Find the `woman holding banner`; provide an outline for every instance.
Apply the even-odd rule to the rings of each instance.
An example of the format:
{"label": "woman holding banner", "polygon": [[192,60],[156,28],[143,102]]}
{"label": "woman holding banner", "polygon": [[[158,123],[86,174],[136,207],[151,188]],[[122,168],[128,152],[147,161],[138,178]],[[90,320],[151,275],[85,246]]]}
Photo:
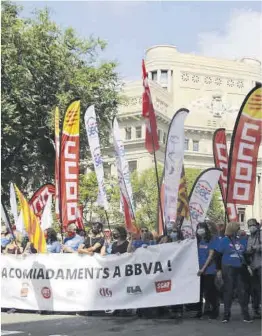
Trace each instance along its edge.
{"label": "woman holding banner", "polygon": [[209,317],[211,319],[216,319],[219,315],[219,303],[218,292],[216,288],[215,283],[216,269],[215,264],[212,260],[214,256],[216,246],[218,241],[216,238],[212,237],[211,232],[206,222],[202,223],[199,223],[197,227],[198,256],[199,260],[199,270],[197,275],[201,277],[200,284],[200,301],[198,305],[198,310],[197,317],[201,319],[203,312],[202,313],[203,301],[203,296],[205,296],[206,300],[210,303],[212,308]]}

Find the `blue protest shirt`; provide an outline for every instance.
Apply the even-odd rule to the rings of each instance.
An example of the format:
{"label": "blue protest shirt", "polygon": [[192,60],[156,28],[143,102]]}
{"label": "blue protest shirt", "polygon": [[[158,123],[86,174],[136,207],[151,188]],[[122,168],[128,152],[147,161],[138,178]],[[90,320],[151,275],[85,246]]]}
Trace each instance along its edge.
{"label": "blue protest shirt", "polygon": [[144,245],[150,246],[151,245],[156,245],[156,242],[155,241],[151,241],[147,242],[149,241],[146,242],[142,240],[135,240],[134,242],[133,240],[132,246],[136,249],[142,247]]}
{"label": "blue protest shirt", "polygon": [[2,247],[6,247],[11,241],[11,239],[9,238],[4,237],[2,238],[1,239],[1,245]]}
{"label": "blue protest shirt", "polygon": [[247,239],[241,237],[241,238],[237,237],[231,238],[231,240],[226,236],[220,240],[220,242],[216,249],[217,251],[218,252],[222,254],[222,265],[227,265],[238,268],[242,266],[242,262],[244,259],[243,255],[246,250],[247,244]]}
{"label": "blue protest shirt", "polygon": [[50,243],[52,242],[47,242],[47,251],[50,253],[60,253],[61,251],[61,244],[57,241],[53,241],[55,242]]}
{"label": "blue protest shirt", "polygon": [[75,251],[77,251],[79,246],[79,245],[84,243],[84,238],[76,234],[74,237],[69,237],[65,238],[64,243],[64,245],[71,248]]}
{"label": "blue protest shirt", "polygon": [[[198,250],[199,266],[200,270],[203,266],[208,258],[210,249],[211,250],[215,250],[217,246],[217,238],[213,238],[208,242],[204,240],[201,240],[198,245]],[[215,274],[216,270],[216,269],[214,261],[211,261],[210,265],[207,267],[204,273],[205,274]]]}

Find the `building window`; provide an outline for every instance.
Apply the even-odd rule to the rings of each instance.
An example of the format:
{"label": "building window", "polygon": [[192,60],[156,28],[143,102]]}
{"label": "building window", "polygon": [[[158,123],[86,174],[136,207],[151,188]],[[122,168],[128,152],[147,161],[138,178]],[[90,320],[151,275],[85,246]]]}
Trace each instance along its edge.
{"label": "building window", "polygon": [[125,130],[125,140],[131,140],[131,127],[126,127]]}
{"label": "building window", "polygon": [[166,144],[166,141],[167,135],[164,131],[163,136],[163,143]]}
{"label": "building window", "polygon": [[162,141],[162,130],[158,129],[158,140],[159,142]]}
{"label": "building window", "polygon": [[245,221],[245,208],[238,208],[238,219],[239,223],[244,223]]}
{"label": "building window", "polygon": [[129,165],[129,169],[130,173],[135,172],[133,171],[137,170],[137,161],[129,161],[128,164]]}
{"label": "building window", "polygon": [[160,82],[163,84],[167,84],[168,82],[168,70],[161,70]]}
{"label": "building window", "polygon": [[157,81],[157,71],[153,71],[151,72],[152,76],[152,80],[154,81]]}
{"label": "building window", "polygon": [[199,150],[199,141],[193,141],[193,151],[198,152]]}
{"label": "building window", "polygon": [[185,148],[183,149],[188,150],[189,150],[189,139],[185,138]]}
{"label": "building window", "polygon": [[141,138],[142,136],[142,127],[141,126],[137,126],[136,129],[136,138]]}

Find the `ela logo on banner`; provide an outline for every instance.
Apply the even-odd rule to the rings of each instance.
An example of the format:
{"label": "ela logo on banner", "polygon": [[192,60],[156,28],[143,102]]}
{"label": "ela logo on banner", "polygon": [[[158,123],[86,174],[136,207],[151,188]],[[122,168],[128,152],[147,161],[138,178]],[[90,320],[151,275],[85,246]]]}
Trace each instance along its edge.
{"label": "ela logo on banner", "polygon": [[142,290],[141,290],[140,286],[130,286],[128,287],[127,288],[127,294],[142,294]]}

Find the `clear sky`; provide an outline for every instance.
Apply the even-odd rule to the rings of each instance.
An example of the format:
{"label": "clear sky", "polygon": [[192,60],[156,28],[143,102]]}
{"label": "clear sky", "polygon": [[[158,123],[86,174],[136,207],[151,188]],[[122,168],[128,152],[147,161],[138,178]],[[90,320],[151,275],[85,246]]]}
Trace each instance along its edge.
{"label": "clear sky", "polygon": [[17,1],[20,5],[25,6],[21,16],[26,17],[31,15],[32,11],[46,6],[51,9],[51,17],[62,27],[72,26],[81,37],[87,37],[92,34],[107,41],[108,46],[102,57],[106,59],[118,60],[119,65],[118,70],[124,79],[136,79],[140,78],[141,61],[147,48],[157,44],[171,44],[176,46],[180,52],[198,54],[217,57],[235,58],[249,56],[262,59],[262,26],[261,1],[234,1],[204,2],[194,1],[152,2],[146,1],[142,2],[128,1],[117,2],[109,1],[100,2],[90,1]]}

